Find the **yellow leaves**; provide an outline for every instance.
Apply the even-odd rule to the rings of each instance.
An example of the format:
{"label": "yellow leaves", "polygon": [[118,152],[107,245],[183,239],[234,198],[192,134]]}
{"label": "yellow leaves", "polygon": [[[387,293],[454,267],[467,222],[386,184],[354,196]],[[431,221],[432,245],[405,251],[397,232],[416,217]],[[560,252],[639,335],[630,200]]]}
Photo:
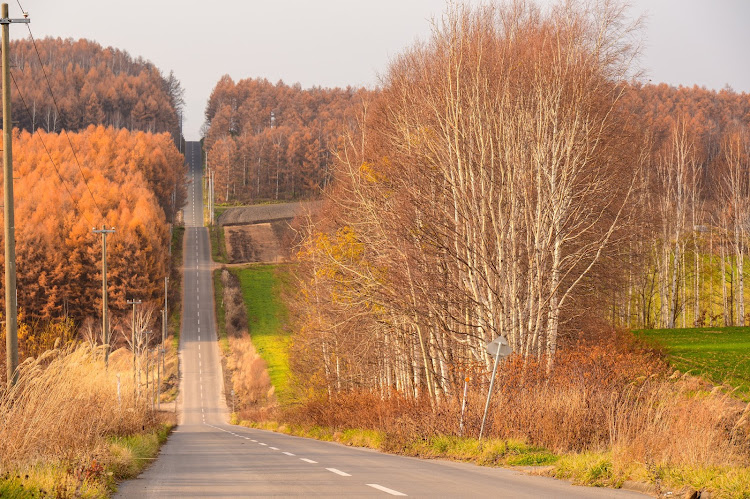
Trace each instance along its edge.
{"label": "yellow leaves", "polygon": [[[386,182],[387,178],[383,171],[377,170],[372,163],[366,161],[361,164],[359,169],[360,177],[369,183],[374,184]],[[387,167],[390,163],[388,158],[383,158],[383,162]]]}
{"label": "yellow leaves", "polygon": [[[67,318],[44,325],[37,324],[33,326],[26,321],[24,311],[19,309],[17,329],[17,335],[20,361],[30,357],[36,358],[44,352],[51,349],[63,346],[74,340],[76,331],[73,319]],[[0,318],[3,322],[1,339],[5,339],[4,314],[0,313]]]}

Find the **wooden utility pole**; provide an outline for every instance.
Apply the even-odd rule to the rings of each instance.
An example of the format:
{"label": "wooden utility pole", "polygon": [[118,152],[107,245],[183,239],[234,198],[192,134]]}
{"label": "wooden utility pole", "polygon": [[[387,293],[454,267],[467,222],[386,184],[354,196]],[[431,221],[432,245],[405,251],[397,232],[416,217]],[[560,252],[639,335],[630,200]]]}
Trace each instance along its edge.
{"label": "wooden utility pole", "polygon": [[165,367],[165,344],[167,336],[168,307],[168,276],[165,277],[165,291],[163,316],[162,325],[162,334],[161,351],[162,369],[166,368]]}
{"label": "wooden utility pole", "polygon": [[115,232],[114,228],[107,229],[104,223],[101,230],[92,229],[94,233],[98,233],[102,235],[102,321],[102,326],[103,338],[105,349],[105,367],[108,367],[108,358],[110,350],[110,340],[108,320],[108,299],[107,278],[106,241],[107,235]]}
{"label": "wooden utility pole", "polygon": [[2,27],[2,99],[3,121],[3,163],[4,185],[4,229],[5,251],[5,283],[7,379],[8,386],[12,386],[17,382],[18,374],[17,306],[15,241],[12,153],[12,132],[9,51],[9,23],[28,23],[30,19],[9,19],[8,3],[3,3],[0,7],[0,23]]}
{"label": "wooden utility pole", "polygon": [[136,367],[137,345],[136,342],[136,305],[142,304],[142,300],[129,300],[126,304],[132,304],[133,306],[131,329],[131,343],[133,351],[133,372],[134,394],[134,405],[137,397],[136,372],[137,372]]}

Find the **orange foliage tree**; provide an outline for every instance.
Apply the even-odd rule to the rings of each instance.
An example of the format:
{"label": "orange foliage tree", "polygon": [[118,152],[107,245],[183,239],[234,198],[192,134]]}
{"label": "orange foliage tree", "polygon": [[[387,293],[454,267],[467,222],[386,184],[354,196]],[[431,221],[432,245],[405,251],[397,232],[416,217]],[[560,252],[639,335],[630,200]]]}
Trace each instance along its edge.
{"label": "orange foliage tree", "polygon": [[[109,307],[116,313],[127,309],[126,299],[137,298],[145,302],[162,300],[163,278],[168,272],[169,221],[173,219],[175,207],[182,205],[186,195],[183,157],[176,149],[168,133],[156,134],[91,126],[79,133],[69,134],[76,151],[76,160],[66,138],[62,135],[40,132],[41,138],[24,131],[14,133],[14,152],[17,254],[18,268],[18,302],[31,323],[49,323],[62,317],[69,318],[80,324],[86,317],[99,315],[101,308],[101,237],[92,232],[92,226],[106,225],[117,229],[108,241]],[[41,142],[50,150],[51,161]]]}

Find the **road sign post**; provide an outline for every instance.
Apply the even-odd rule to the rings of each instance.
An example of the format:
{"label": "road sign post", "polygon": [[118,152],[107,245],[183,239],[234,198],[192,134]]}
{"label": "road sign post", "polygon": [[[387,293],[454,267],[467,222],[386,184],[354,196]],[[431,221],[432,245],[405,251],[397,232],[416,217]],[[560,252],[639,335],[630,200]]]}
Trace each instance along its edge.
{"label": "road sign post", "polygon": [[494,364],[483,417],[479,437],[479,441],[481,441],[484,431],[487,416],[494,384],[495,377],[500,358],[506,357],[512,353],[512,349],[509,344],[506,338],[502,336],[499,336],[492,341],[488,343],[486,347],[487,353],[494,357]]}

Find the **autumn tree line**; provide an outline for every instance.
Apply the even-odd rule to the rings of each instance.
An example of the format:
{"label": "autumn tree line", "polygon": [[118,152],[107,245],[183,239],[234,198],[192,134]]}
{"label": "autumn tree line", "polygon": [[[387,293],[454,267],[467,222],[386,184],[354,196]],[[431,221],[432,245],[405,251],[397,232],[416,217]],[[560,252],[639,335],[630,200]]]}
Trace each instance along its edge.
{"label": "autumn tree line", "polygon": [[229,76],[223,76],[216,85],[207,103],[204,146],[208,168],[215,176],[216,201],[222,203],[255,202],[269,200],[284,200],[317,197],[330,180],[330,167],[334,159],[332,152],[337,149],[343,128],[355,120],[355,104],[366,91],[359,89],[319,88],[302,89],[299,84],[289,86],[280,81],[274,85],[265,79],[243,79],[235,83]]}
{"label": "autumn tree line", "polygon": [[13,155],[15,200],[17,279],[19,318],[19,348],[21,358],[38,355],[58,342],[85,338],[94,344],[101,343],[101,280],[102,238],[91,229],[114,226],[116,232],[108,237],[108,301],[115,345],[128,340],[117,332],[129,328],[128,300],[143,300],[143,307],[136,320],[144,329],[155,328],[161,321],[156,319],[164,299],[164,278],[169,272],[171,226],[186,199],[184,158],[178,149],[181,140],[179,116],[183,102],[181,85],[172,74],[165,78],[150,62],[88,40],[37,39],[35,48],[30,40],[12,42],[11,52],[13,81],[12,100],[14,114]]}
{"label": "autumn tree line", "polygon": [[514,352],[549,374],[561,349],[572,350],[579,341],[611,326],[664,327],[703,325],[740,325],[746,323],[744,277],[750,195],[750,96],[727,89],[719,91],[637,83],[633,75],[637,31],[627,25],[622,8],[614,4],[591,8],[566,4],[543,10],[526,1],[475,7],[455,6],[437,23],[429,40],[402,53],[388,68],[379,91],[363,95],[330,164],[333,181],[324,189],[325,209],[303,223],[298,259],[298,291],[293,297],[296,335],[292,358],[293,368],[303,386],[329,394],[354,390],[427,398],[434,403],[459,398],[466,374],[485,376],[493,365],[484,345],[497,336],[506,336]]}
{"label": "autumn tree line", "polygon": [[[171,73],[165,76],[151,63],[139,57],[134,58],[124,50],[103,46],[93,41],[81,39],[42,38],[33,44],[31,40],[16,40],[12,42],[10,55],[15,84],[11,90],[16,122],[19,128],[30,131],[41,128],[48,132],[85,129],[90,125],[99,125],[158,133],[169,132],[178,145],[181,129],[180,123],[184,92],[177,78]],[[22,92],[30,112],[23,111],[18,89]],[[47,78],[54,93],[54,99],[47,86]]]}
{"label": "autumn tree line", "polygon": [[[168,223],[185,198],[183,156],[177,151],[169,133],[156,134],[92,126],[70,135],[77,161],[65,135],[40,132],[41,137],[24,131],[14,133],[15,208],[18,305],[22,322],[28,326],[19,333],[22,355],[36,354],[52,346],[34,339],[34,335],[49,335],[46,339],[53,342],[60,336],[63,342],[77,336],[78,328],[89,319],[101,320],[101,236],[92,232],[92,228],[106,225],[117,230],[107,240],[109,309],[116,327],[128,314],[127,300],[141,299],[146,307],[159,307],[164,298],[164,277],[168,274],[170,233]],[[68,328],[53,326],[63,321]],[[41,141],[53,156],[51,161]]]}

